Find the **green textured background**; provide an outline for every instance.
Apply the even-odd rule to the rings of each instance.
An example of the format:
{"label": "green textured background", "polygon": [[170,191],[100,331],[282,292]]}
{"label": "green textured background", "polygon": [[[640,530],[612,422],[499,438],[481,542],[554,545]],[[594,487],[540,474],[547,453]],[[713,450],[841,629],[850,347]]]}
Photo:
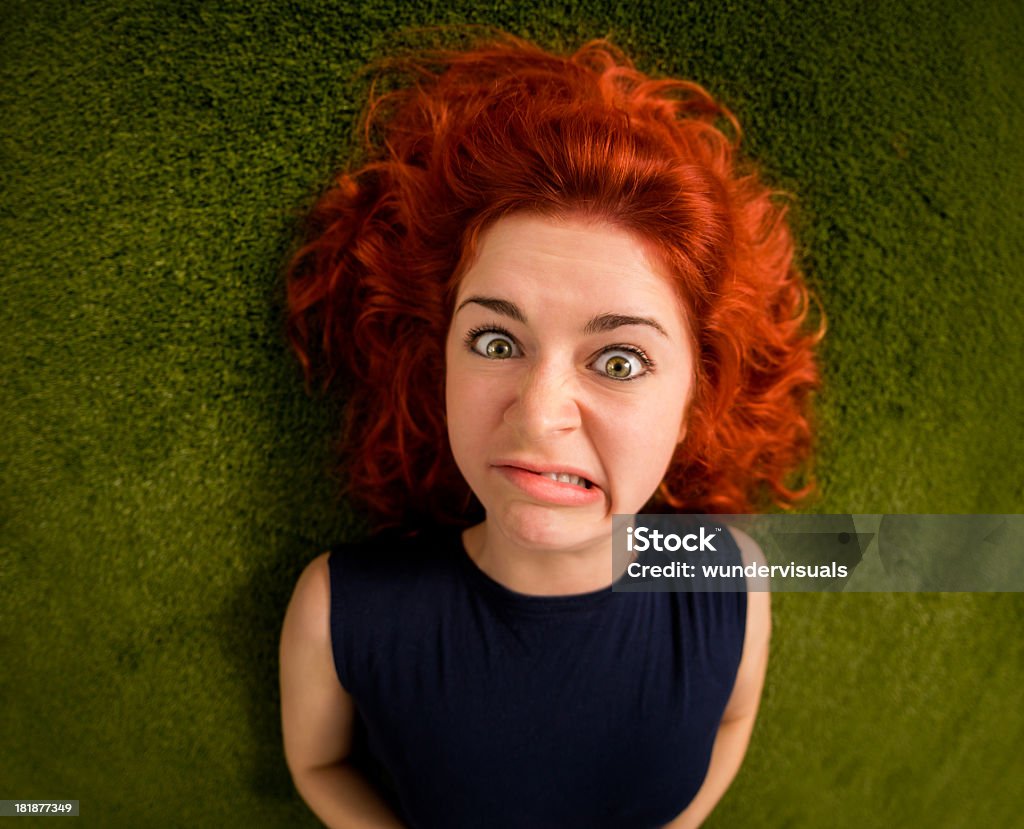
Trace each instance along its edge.
{"label": "green textured background", "polygon": [[[365,84],[354,71],[390,48],[395,29],[412,25],[485,21],[560,49],[608,35],[650,73],[696,78],[735,110],[745,128],[745,144],[778,186],[794,191],[803,262],[829,316],[819,512],[1022,512],[1021,458],[1024,240],[1024,6],[1018,2],[651,2],[640,10],[621,2],[312,2],[5,2],[0,13],[0,346],[3,426],[0,430],[0,798],[78,798],[88,826],[315,826],[288,779],[280,745],[276,651],[283,611],[299,570],[327,544],[350,536],[356,524],[327,479],[329,406],[306,398],[280,332],[280,268],[301,213],[348,151]],[[745,767],[708,826],[1019,826],[1024,774],[1024,595],[777,595],[774,649],[762,711]]]}

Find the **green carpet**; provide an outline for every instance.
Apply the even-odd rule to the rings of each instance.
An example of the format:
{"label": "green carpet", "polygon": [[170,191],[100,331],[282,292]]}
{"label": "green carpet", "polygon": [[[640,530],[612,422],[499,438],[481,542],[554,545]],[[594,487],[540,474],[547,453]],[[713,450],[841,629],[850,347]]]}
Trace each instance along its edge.
{"label": "green carpet", "polygon": [[[0,415],[0,798],[79,798],[85,826],[317,826],[291,785],[280,746],[276,653],[280,622],[297,573],[321,549],[358,531],[358,522],[326,477],[331,407],[308,399],[281,335],[281,269],[301,213],[347,155],[366,83],[355,71],[392,47],[397,28],[483,21],[560,49],[607,35],[651,73],[695,78],[734,109],[745,129],[744,145],[776,185],[794,193],[802,262],[829,315],[820,460],[821,512],[1021,512],[1024,500],[1021,454],[1024,261],[1024,7],[1018,2],[650,2],[417,2],[80,2],[4,0],[0,14]],[[777,595],[774,649],[762,711],[744,769],[707,826],[959,827],[1019,825],[1024,775],[1024,597],[1017,595],[791,595]]]}

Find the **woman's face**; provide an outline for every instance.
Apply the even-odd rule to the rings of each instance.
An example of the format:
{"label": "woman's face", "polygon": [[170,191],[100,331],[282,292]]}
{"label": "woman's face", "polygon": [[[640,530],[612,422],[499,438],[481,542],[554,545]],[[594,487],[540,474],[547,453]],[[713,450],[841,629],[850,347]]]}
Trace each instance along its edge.
{"label": "woman's face", "polygon": [[460,283],[446,346],[446,400],[448,429],[455,460],[467,482],[486,510],[488,526],[519,546],[536,549],[584,549],[609,539],[613,513],[637,513],[660,484],[684,430],[684,413],[693,383],[693,358],[685,315],[667,276],[634,235],[608,224],[516,214],[498,221],[481,236],[476,259]]}

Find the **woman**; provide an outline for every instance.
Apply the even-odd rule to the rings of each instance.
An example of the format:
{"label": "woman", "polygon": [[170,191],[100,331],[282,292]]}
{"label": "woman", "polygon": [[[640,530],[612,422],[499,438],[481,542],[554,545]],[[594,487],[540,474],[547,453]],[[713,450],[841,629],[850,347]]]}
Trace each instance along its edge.
{"label": "woman", "polygon": [[[771,501],[785,505],[808,493],[785,483],[810,455],[809,395],[818,381],[812,351],[821,333],[806,331],[807,291],[795,267],[784,213],[717,124],[739,131],[733,117],[693,83],[649,80],[607,43],[595,42],[564,59],[506,35],[474,48],[404,62],[411,83],[372,101],[366,123],[368,160],[320,199],[289,275],[289,331],[309,381],[345,390],[348,416],[342,441],[348,485],[379,523],[402,529],[320,555],[302,573],[287,612],[281,640],[282,713],[286,758],[299,793],[331,827],[683,827],[700,825],[735,777],[750,737],[767,665],[770,613],[767,593],[622,593],[611,590],[611,516],[644,511],[745,512]],[[386,796],[352,760],[353,729],[359,723],[393,788]],[[751,539],[735,531],[726,546],[748,562],[761,556]]]}

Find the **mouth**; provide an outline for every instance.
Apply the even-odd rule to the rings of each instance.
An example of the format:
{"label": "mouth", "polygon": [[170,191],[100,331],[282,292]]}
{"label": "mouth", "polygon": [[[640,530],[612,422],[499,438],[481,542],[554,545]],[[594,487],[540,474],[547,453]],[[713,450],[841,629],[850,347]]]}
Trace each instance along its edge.
{"label": "mouth", "polygon": [[[586,489],[591,489],[593,486],[592,482],[585,478],[574,474],[562,472],[551,472],[539,473],[535,472],[533,473],[557,482],[569,484]],[[523,470],[529,472],[533,470]]]}
{"label": "mouth", "polygon": [[517,487],[531,496],[541,501],[571,506],[591,504],[595,503],[603,497],[601,487],[583,474],[584,470],[569,468],[551,467],[529,464],[510,459],[494,462],[493,467]]}

